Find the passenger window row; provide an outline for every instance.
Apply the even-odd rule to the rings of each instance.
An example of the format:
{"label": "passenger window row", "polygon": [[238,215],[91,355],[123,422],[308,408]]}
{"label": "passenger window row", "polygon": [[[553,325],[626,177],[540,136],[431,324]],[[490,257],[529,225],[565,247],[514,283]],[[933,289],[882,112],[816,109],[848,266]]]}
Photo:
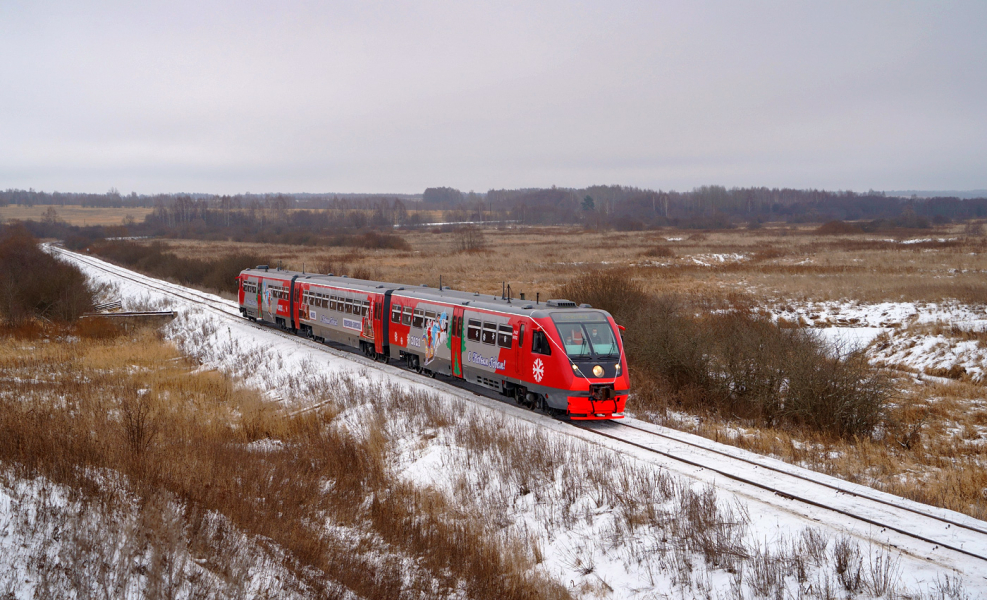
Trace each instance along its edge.
{"label": "passenger window row", "polygon": [[[413,309],[409,306],[402,306],[398,304],[392,304],[391,322],[396,324],[400,323],[407,326],[418,328],[423,328],[431,321],[436,321],[440,315],[433,311],[429,311],[422,309]],[[448,323],[443,323],[443,331],[448,331]]]}
{"label": "passenger window row", "polygon": [[510,349],[513,341],[513,327],[509,324],[498,324],[487,322],[483,322],[473,319],[469,319],[467,325],[467,339],[471,341],[491,345],[496,345],[500,347]]}

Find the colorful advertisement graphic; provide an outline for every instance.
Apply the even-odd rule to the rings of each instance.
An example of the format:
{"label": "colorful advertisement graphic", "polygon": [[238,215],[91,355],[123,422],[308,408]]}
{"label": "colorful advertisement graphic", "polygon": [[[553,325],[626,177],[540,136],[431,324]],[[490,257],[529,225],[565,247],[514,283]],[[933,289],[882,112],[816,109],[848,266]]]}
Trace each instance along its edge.
{"label": "colorful advertisement graphic", "polygon": [[426,320],[424,328],[424,333],[421,339],[425,346],[425,365],[430,364],[434,359],[440,344],[446,344],[448,336],[448,314],[443,311],[437,319],[430,319]]}

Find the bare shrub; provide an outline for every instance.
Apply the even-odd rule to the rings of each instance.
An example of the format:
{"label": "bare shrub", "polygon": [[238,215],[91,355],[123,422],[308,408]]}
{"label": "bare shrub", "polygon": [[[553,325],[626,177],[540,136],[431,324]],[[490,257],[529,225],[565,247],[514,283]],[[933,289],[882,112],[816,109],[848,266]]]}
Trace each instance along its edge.
{"label": "bare shrub", "polygon": [[869,365],[862,352],[835,353],[806,328],[778,326],[740,302],[739,308],[701,299],[689,303],[684,297],[647,295],[626,269],[587,272],[559,287],[555,294],[607,310],[626,325],[623,342],[636,384],[645,389],[635,397],[645,406],[656,395],[647,391],[653,381],[673,395],[678,403],[694,410],[710,411],[764,425],[804,427],[842,437],[870,434],[882,419],[890,388],[883,374]]}
{"label": "bare shrub", "polygon": [[618,320],[629,317],[631,313],[647,302],[648,298],[639,282],[633,279],[630,271],[623,269],[611,269],[609,270],[594,270],[569,280],[555,290],[556,297],[572,299],[580,303],[588,303],[594,307],[608,311]]}
{"label": "bare shrub", "polygon": [[885,376],[869,364],[863,351],[856,351],[840,356],[831,357],[821,352],[814,355],[797,353],[792,355],[788,371],[789,377],[784,410],[786,419],[794,423],[841,436],[849,436],[870,434],[881,421],[890,392],[890,386]]}
{"label": "bare shrub", "polygon": [[399,235],[393,234],[380,233],[375,231],[371,231],[360,236],[359,246],[368,249],[382,249],[411,250],[411,247],[405,239]]}
{"label": "bare shrub", "polygon": [[641,255],[644,257],[653,258],[663,258],[674,257],[675,253],[669,246],[658,245],[644,251]]}
{"label": "bare shrub", "polygon": [[93,292],[88,286],[86,279],[78,268],[58,260],[41,250],[36,239],[21,225],[0,227],[0,280],[3,284],[0,288],[0,317],[13,325],[35,318],[59,321],[73,321],[93,307]]}
{"label": "bare shrub", "polygon": [[892,555],[891,548],[882,546],[876,549],[872,547],[868,556],[866,584],[869,591],[874,597],[890,597],[895,593],[901,576],[900,555]]}
{"label": "bare shrub", "polygon": [[817,529],[807,527],[800,532],[799,539],[798,554],[805,556],[812,560],[817,566],[825,563],[826,559],[826,549],[829,543],[829,537]]}
{"label": "bare shrub", "polygon": [[970,600],[970,596],[966,591],[962,579],[959,574],[955,573],[947,573],[943,576],[938,574],[932,590],[934,600]]}
{"label": "bare shrub", "polygon": [[841,536],[834,544],[834,568],[843,587],[846,591],[855,594],[861,590],[864,582],[863,575],[863,565],[858,544],[846,536]]}
{"label": "bare shrub", "polygon": [[136,460],[140,460],[151,445],[157,430],[157,424],[150,400],[144,390],[129,390],[125,397],[121,399],[120,404],[124,434],[131,453]]}
{"label": "bare shrub", "polygon": [[456,230],[455,240],[458,251],[463,252],[477,252],[486,249],[486,241],[482,230],[474,225],[470,224],[461,227]]}
{"label": "bare shrub", "polygon": [[167,250],[164,244],[157,242],[146,245],[124,240],[117,240],[92,244],[92,252],[112,262],[126,266],[152,276],[171,280],[186,285],[190,285],[216,291],[236,293],[238,284],[236,278],[242,270],[271,262],[267,258],[248,252],[236,252],[209,258],[182,258]]}
{"label": "bare shrub", "polygon": [[833,220],[820,225],[815,231],[816,234],[823,235],[839,235],[863,233],[863,229],[858,226],[839,220]]}

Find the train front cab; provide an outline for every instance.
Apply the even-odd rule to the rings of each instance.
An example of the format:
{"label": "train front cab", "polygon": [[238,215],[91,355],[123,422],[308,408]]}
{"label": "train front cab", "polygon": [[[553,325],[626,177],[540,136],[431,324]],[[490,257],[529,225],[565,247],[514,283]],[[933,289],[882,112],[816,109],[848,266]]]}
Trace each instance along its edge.
{"label": "train front cab", "polygon": [[[566,411],[571,420],[606,420],[622,418],[630,386],[619,327],[608,313],[598,310],[567,309],[550,311],[547,317],[536,319],[537,328],[550,346],[551,355],[544,355],[544,349],[541,358],[551,365],[556,373],[552,387],[564,392]],[[558,406],[563,398],[551,399],[548,404]]]}

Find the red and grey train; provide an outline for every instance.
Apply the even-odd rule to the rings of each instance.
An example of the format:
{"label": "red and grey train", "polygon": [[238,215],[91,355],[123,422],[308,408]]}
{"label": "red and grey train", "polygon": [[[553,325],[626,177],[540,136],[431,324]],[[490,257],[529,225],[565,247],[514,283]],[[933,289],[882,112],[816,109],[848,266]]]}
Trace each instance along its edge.
{"label": "red and grey train", "polygon": [[488,388],[515,399],[520,405],[582,420],[621,419],[630,386],[619,327],[607,312],[564,300],[529,301],[422,286],[415,287],[336,276],[294,272],[261,266],[243,271],[238,277],[240,313],[248,319],[268,322],[322,342],[332,342],[352,347],[380,361],[396,360],[417,371],[432,375],[441,374]]}

